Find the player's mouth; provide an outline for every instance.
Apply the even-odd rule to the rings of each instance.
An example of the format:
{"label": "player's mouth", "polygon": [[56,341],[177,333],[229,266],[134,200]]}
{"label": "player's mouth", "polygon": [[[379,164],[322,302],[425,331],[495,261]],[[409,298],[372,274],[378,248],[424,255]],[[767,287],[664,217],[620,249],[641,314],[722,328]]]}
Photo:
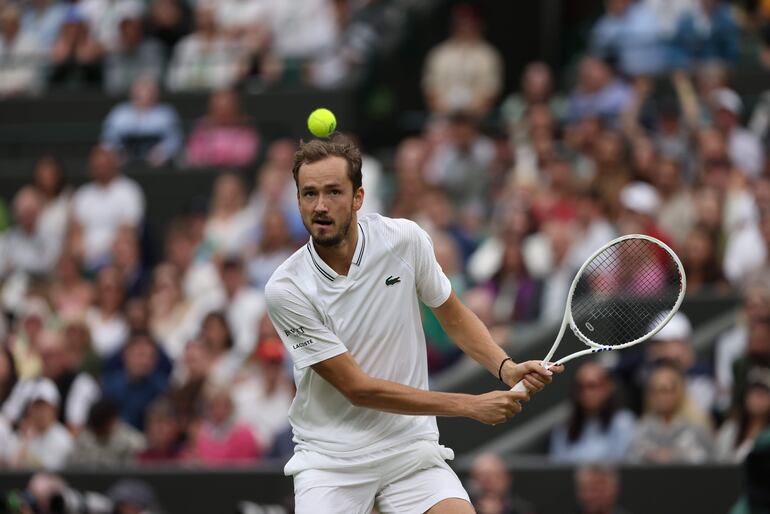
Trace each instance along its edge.
{"label": "player's mouth", "polygon": [[332,220],[322,219],[315,219],[314,221],[313,219],[313,224],[318,226],[327,227],[333,225],[333,221]]}

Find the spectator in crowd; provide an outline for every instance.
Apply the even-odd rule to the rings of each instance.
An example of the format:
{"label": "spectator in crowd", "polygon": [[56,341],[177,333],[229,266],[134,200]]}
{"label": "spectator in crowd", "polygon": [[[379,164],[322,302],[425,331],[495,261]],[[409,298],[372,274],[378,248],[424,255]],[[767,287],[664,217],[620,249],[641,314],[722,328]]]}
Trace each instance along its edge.
{"label": "spectator in crowd", "polygon": [[180,421],[172,402],[167,397],[160,397],[148,409],[146,415],[145,431],[147,444],[145,448],[136,455],[137,462],[147,465],[152,464],[164,464],[177,462],[182,457],[183,437]]}
{"label": "spectator in crowd", "polygon": [[[59,398],[59,419],[71,432],[76,433],[85,425],[87,415],[91,406],[101,395],[98,384],[89,374],[81,372],[77,367],[76,354],[68,345],[60,331],[46,330],[41,333],[36,347],[42,363],[41,376],[47,379],[56,386]],[[35,377],[19,382],[8,399],[3,412],[13,422],[20,421],[26,406],[37,391],[39,378]]]}
{"label": "spectator in crowd", "polygon": [[263,217],[258,242],[254,247],[246,251],[247,258],[246,263],[249,282],[257,290],[262,291],[273,272],[289,257],[293,254],[297,246],[292,239],[285,215],[279,209],[275,208],[266,212]]}
{"label": "spectator in crowd", "polygon": [[277,335],[272,335],[265,339],[261,339],[257,345],[252,363],[243,370],[241,378],[234,384],[232,391],[237,421],[248,423],[257,438],[265,447],[270,448],[277,435],[289,426],[287,412],[294,396],[294,386],[286,376],[284,364],[284,348]]}
{"label": "spectator in crowd", "polygon": [[504,461],[497,455],[490,453],[486,453],[475,458],[471,466],[468,490],[472,502],[478,514],[534,514],[536,511],[530,503],[512,493],[512,480]]}
{"label": "spectator in crowd", "polygon": [[530,129],[527,122],[527,115],[534,106],[546,106],[549,112],[559,121],[565,118],[567,105],[565,98],[556,92],[552,70],[547,63],[540,61],[534,61],[527,64],[521,76],[520,91],[509,95],[502,104],[501,111],[513,139],[518,140],[527,137]]}
{"label": "spectator in crowd", "polygon": [[243,167],[249,165],[256,159],[260,138],[253,121],[241,109],[237,93],[230,88],[211,92],[207,114],[197,122],[189,137],[185,151],[185,160],[188,165],[199,167]]}
{"label": "spectator in crowd", "polygon": [[714,406],[716,390],[713,374],[709,366],[705,363],[697,359],[692,340],[692,326],[687,316],[681,312],[677,312],[662,329],[653,336],[652,342],[645,347],[647,364],[653,367],[664,361],[677,366],[684,374],[686,382],[687,394],[695,403],[704,416],[712,412]]}
{"label": "spectator in crowd", "polygon": [[125,343],[128,336],[128,326],[123,311],[123,306],[125,299],[125,291],[122,278],[115,267],[107,267],[100,270],[96,278],[96,300],[93,307],[87,311],[85,320],[90,332],[93,349],[101,358],[105,359],[115,353]]}
{"label": "spectator in crowd", "polygon": [[53,279],[49,287],[49,297],[52,305],[60,319],[64,321],[82,320],[95,298],[95,288],[91,282],[83,278],[80,273],[78,259],[70,253],[65,252],[60,256],[55,268]]}
{"label": "spectator in crowd", "polygon": [[715,374],[717,385],[716,407],[718,412],[725,413],[730,407],[733,382],[733,363],[745,353],[750,328],[756,322],[764,318],[770,318],[770,288],[767,283],[757,282],[743,290],[742,297],[742,310],[734,327],[733,327],[718,337],[715,347]]}
{"label": "spectator in crowd", "polygon": [[486,197],[490,183],[489,171],[495,157],[495,150],[492,141],[481,133],[478,126],[479,120],[474,115],[467,112],[457,112],[450,115],[447,140],[437,146],[434,150],[430,159],[425,165],[425,177],[431,184],[443,187],[450,196],[455,207],[466,207],[478,204]]}
{"label": "spectator in crowd", "polygon": [[[697,221],[696,217],[695,200],[692,190],[686,184],[681,162],[670,158],[662,158],[659,163],[653,175],[652,182],[660,197],[660,206],[656,215],[656,223],[662,231],[670,235],[675,246],[683,245],[694,229]],[[710,277],[703,277],[708,281]]]}
{"label": "spectator in crowd", "polygon": [[17,321],[7,341],[7,345],[13,355],[18,378],[23,379],[33,378],[40,375],[42,366],[38,348],[41,335],[50,321],[52,313],[48,304],[41,298],[33,296],[24,299],[14,312],[17,317]]}
{"label": "spectator in crowd", "polygon": [[654,11],[647,2],[630,0],[607,0],[605,4],[606,12],[592,28],[590,45],[592,53],[615,64],[620,71],[629,76],[657,75],[665,71],[667,65],[664,45],[661,36],[660,24]]}
{"label": "spectator in crowd", "polygon": [[122,420],[139,430],[143,430],[145,412],[155,399],[159,397],[167,388],[168,377],[159,366],[159,349],[148,333],[134,333],[128,339],[122,351],[122,356],[124,368],[106,371],[103,378],[103,396],[115,402],[119,409]]}
{"label": "spectator in crowd", "polygon": [[9,468],[13,466],[15,462],[17,443],[17,438],[12,426],[4,417],[0,416],[0,469]]}
{"label": "spectator in crowd", "polygon": [[43,209],[43,198],[33,186],[25,186],[16,193],[13,204],[14,225],[0,237],[0,276],[7,276],[14,273],[45,274],[53,269],[61,249],[61,242],[50,234],[43,232],[40,222]]}
{"label": "spectator in crowd", "polygon": [[271,2],[266,18],[270,46],[260,65],[261,75],[268,81],[280,79],[286,81],[297,80],[303,71],[303,66],[313,58],[333,49],[338,37],[332,4],[324,0],[307,0],[300,3]]}
{"label": "spectator in crowd", "polygon": [[732,13],[730,4],[719,0],[700,0],[690,12],[686,12],[679,18],[670,48],[670,58],[672,66],[682,68],[691,67],[696,64],[711,61],[721,61],[731,64],[737,60],[739,53],[739,27]]}
{"label": "spectator in crowd", "polygon": [[153,166],[161,166],[173,159],[181,148],[182,138],[179,117],[172,106],[158,102],[159,91],[155,79],[150,76],[144,75],[135,79],[131,88],[131,101],[119,104],[113,108],[105,120],[102,135],[102,144],[117,152],[125,162],[144,161]]}
{"label": "spectator in crowd", "polygon": [[525,264],[521,242],[510,237],[504,244],[499,266],[492,277],[483,287],[487,288],[493,296],[493,315],[496,323],[507,323],[521,321],[532,321],[538,319],[542,292],[542,283],[531,275]]}
{"label": "spectator in crowd", "polygon": [[21,32],[36,34],[43,50],[48,53],[56,40],[63,25],[67,14],[67,6],[54,0],[29,0],[23,7],[23,11],[21,19]]}
{"label": "spectator in crowd", "polygon": [[568,123],[574,123],[591,116],[597,116],[602,122],[612,126],[618,124],[620,115],[628,108],[633,94],[629,86],[614,76],[609,66],[598,58],[589,56],[582,59],[579,67],[577,84],[569,98]]}
{"label": "spectator in crowd", "polygon": [[196,5],[195,18],[195,31],[183,38],[175,45],[167,76],[167,88],[175,92],[218,89],[232,87],[243,77],[245,70],[243,55],[238,45],[229,40],[222,34],[216,19],[215,7],[205,3]]}
{"label": "spectator in crowd", "polygon": [[231,465],[247,465],[255,463],[262,456],[262,448],[247,424],[236,422],[233,402],[230,389],[222,387],[211,387],[206,393],[205,399],[204,414],[194,439],[193,458],[200,463],[211,466]]}
{"label": "spectator in crowd", "polygon": [[724,276],[718,253],[718,243],[714,234],[702,227],[696,226],[688,235],[681,248],[680,255],[687,274],[687,287],[688,293],[695,293],[707,291],[726,291],[728,284]]}
{"label": "spectator in crowd", "polygon": [[580,366],[576,372],[571,390],[571,413],[566,423],[555,428],[551,434],[550,456],[553,460],[577,463],[606,462],[618,462],[624,458],[632,437],[635,426],[634,416],[628,410],[621,408],[617,399],[615,382],[606,369],[596,362],[588,362]]}
{"label": "spectator in crowd", "polygon": [[93,181],[85,184],[78,189],[73,200],[73,222],[76,234],[81,234],[83,259],[86,269],[94,270],[108,262],[110,249],[119,228],[126,225],[139,229],[144,217],[145,201],[141,188],[131,179],[123,176],[120,172],[117,154],[105,146],[97,146],[90,152],[89,167]]}
{"label": "spectator in crowd", "polygon": [[186,343],[195,336],[199,328],[201,320],[201,315],[196,305],[186,297],[181,289],[180,277],[177,269],[171,263],[162,263],[155,268],[153,275],[153,283],[149,303],[150,318],[149,325],[151,333],[168,355],[175,360],[180,356]]}
{"label": "spectator in crowd", "polygon": [[187,300],[197,304],[205,302],[206,297],[223,294],[218,271],[215,265],[210,260],[196,259],[196,243],[192,227],[182,219],[176,219],[171,222],[166,234],[164,255],[167,262],[174,266],[180,276],[182,291]]}
{"label": "spectator in crowd", "polygon": [[605,465],[589,464],[578,468],[575,472],[575,481],[576,499],[578,506],[578,514],[629,514],[627,510],[619,505],[620,483],[619,473],[613,468]]}
{"label": "spectator in crowd", "polygon": [[150,4],[146,22],[148,35],[159,41],[162,45],[164,53],[164,60],[168,60],[176,44],[191,31],[192,15],[190,5],[182,0],[153,0]]}
{"label": "spectator in crowd", "polygon": [[66,5],[66,13],[62,27],[50,51],[50,69],[49,82],[54,85],[61,86],[71,85],[74,89],[84,85],[91,86],[102,83],[102,64],[103,50],[92,34],[81,6],[78,2],[77,4]]}
{"label": "spectator in crowd", "polygon": [[213,382],[219,384],[228,383],[237,372],[243,361],[243,356],[237,351],[232,330],[224,311],[214,311],[208,313],[203,320],[199,336],[206,350],[210,365],[208,374]]}
{"label": "spectator in crowd", "polygon": [[253,221],[250,217],[250,213],[246,206],[246,192],[244,183],[240,176],[233,172],[226,172],[216,178],[213,188],[211,207],[205,227],[205,234],[206,244],[210,246],[214,253],[222,255],[240,255],[248,240],[249,232],[253,225]]}
{"label": "spectator in crowd", "polygon": [[503,73],[500,53],[482,38],[482,20],[474,7],[468,4],[461,4],[453,8],[450,38],[433,49],[428,55],[424,67],[422,85],[426,103],[430,111],[440,114],[447,114],[458,111],[470,112],[475,116],[483,116],[490,110],[498,96],[502,87]]}
{"label": "spectator in crowd", "polygon": [[289,233],[293,241],[305,241],[307,234],[296,208],[296,188],[290,172],[292,165],[291,161],[283,163],[284,157],[280,154],[287,153],[293,156],[295,144],[287,140],[280,140],[271,144],[268,151],[267,162],[259,169],[255,178],[255,187],[248,201],[247,209],[250,211],[249,216],[252,221],[252,230],[256,232],[258,242],[261,236],[259,232],[264,223],[264,219],[268,210],[277,209],[281,211],[288,225]]}
{"label": "spectator in crowd", "polygon": [[135,454],[143,450],[145,446],[145,438],[139,431],[120,420],[117,407],[113,401],[104,399],[93,404],[88,415],[87,429],[80,433],[75,441],[74,449],[67,464],[71,467],[104,468],[112,468],[133,464]]}
{"label": "spectator in crowd", "polygon": [[756,178],[763,172],[765,152],[757,135],[742,125],[740,119],[743,113],[743,103],[739,95],[731,89],[723,88],[714,92],[711,99],[713,111],[714,126],[722,135],[727,143],[727,153],[733,165],[743,174],[748,177]]}
{"label": "spectator in crowd", "polygon": [[72,437],[65,427],[57,420],[60,403],[60,397],[55,385],[49,379],[41,379],[36,384],[34,393],[30,396],[25,416],[21,423],[15,460],[16,466],[36,469],[57,470],[63,468],[73,448],[73,441]]}
{"label": "spectator in crowd", "polygon": [[150,279],[149,272],[144,265],[140,245],[136,231],[132,227],[123,226],[118,231],[112,245],[111,264],[118,272],[122,279],[123,285],[127,298],[138,297],[144,293]]}
{"label": "spectator in crowd", "polygon": [[115,47],[106,55],[104,65],[104,86],[107,93],[113,95],[124,95],[140,77],[150,77],[157,81],[161,79],[164,65],[164,56],[161,44],[153,38],[145,36],[143,25],[143,12],[139,10],[127,10],[120,13],[118,23],[119,31]]}
{"label": "spectator in crowd", "polygon": [[677,366],[670,364],[661,364],[651,375],[646,385],[645,410],[631,442],[627,457],[630,462],[654,463],[658,464],[685,463],[697,464],[707,461],[713,457],[713,439],[707,428],[701,423],[692,420],[687,414],[688,404],[691,400],[687,397],[685,379],[683,373]]}
{"label": "spectator in crowd", "polygon": [[758,435],[770,426],[770,369],[754,369],[749,376],[746,392],[738,409],[731,418],[725,421],[717,434],[716,443],[717,458],[727,462],[742,462],[751,450]]}
{"label": "spectator in crowd", "polygon": [[24,31],[21,22],[21,10],[15,3],[5,3],[0,9],[0,99],[15,96],[39,92],[43,88],[44,46],[36,33]]}
{"label": "spectator in crowd", "polygon": [[732,410],[738,410],[745,396],[749,378],[757,370],[765,370],[770,369],[770,318],[761,318],[750,323],[745,353],[733,362]]}
{"label": "spectator in crowd", "polygon": [[212,358],[212,353],[207,344],[201,338],[191,340],[185,347],[184,353],[177,363],[174,372],[174,384],[170,392],[170,398],[182,429],[188,428],[199,413],[203,401],[203,392],[209,381],[209,376],[215,362]]}
{"label": "spectator in crowd", "polygon": [[228,258],[223,261],[221,267],[221,278],[225,295],[225,303],[218,306],[219,309],[226,310],[227,321],[233,335],[234,351],[240,358],[244,359],[253,352],[256,341],[257,327],[260,320],[265,312],[266,307],[263,295],[260,291],[249,285],[243,261],[239,258]]}
{"label": "spectator in crowd", "polygon": [[67,184],[64,176],[63,163],[53,155],[47,154],[39,158],[35,164],[32,185],[41,196],[43,205],[38,222],[38,230],[54,241],[60,249],[63,245],[65,236],[67,231],[71,206],[72,190]]}

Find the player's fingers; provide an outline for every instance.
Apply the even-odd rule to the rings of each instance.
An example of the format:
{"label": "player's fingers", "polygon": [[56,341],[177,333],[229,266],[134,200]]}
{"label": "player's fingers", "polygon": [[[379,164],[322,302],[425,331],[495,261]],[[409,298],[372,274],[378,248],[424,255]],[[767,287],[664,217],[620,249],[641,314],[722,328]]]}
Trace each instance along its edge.
{"label": "player's fingers", "polygon": [[550,371],[551,371],[555,374],[558,374],[563,372],[565,368],[564,364],[555,365],[552,363],[546,363],[546,365]]}
{"label": "player's fingers", "polygon": [[530,395],[528,391],[508,391],[509,398],[510,398],[515,402],[523,401],[527,401],[530,399]]}
{"label": "player's fingers", "polygon": [[546,384],[538,379],[532,375],[526,375],[523,380],[527,388],[531,392],[538,392],[544,388]]}
{"label": "player's fingers", "polygon": [[552,376],[552,372],[544,367],[539,361],[528,361],[522,364],[527,372],[526,374],[533,373],[543,377],[547,379]]}

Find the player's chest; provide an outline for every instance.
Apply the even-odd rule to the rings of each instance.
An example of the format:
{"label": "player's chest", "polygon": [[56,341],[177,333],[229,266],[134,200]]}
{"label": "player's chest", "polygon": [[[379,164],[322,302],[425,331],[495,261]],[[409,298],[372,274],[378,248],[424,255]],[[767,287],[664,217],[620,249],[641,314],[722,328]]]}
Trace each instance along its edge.
{"label": "player's chest", "polygon": [[356,269],[352,269],[347,277],[338,277],[333,284],[326,284],[322,297],[322,310],[325,314],[325,324],[340,337],[347,341],[357,340],[357,335],[364,334],[381,336],[391,333],[406,321],[405,315],[417,308],[417,302],[414,272],[405,263],[386,254],[375,259],[373,255],[366,264]]}

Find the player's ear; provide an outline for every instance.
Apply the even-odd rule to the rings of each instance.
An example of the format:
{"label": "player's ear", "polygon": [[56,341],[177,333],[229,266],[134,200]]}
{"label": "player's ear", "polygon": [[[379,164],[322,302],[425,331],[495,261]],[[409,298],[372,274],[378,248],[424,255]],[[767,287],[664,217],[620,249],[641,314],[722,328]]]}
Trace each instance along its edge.
{"label": "player's ear", "polygon": [[362,206],[364,198],[365,192],[363,187],[359,187],[354,193],[353,200],[353,210],[358,211]]}

